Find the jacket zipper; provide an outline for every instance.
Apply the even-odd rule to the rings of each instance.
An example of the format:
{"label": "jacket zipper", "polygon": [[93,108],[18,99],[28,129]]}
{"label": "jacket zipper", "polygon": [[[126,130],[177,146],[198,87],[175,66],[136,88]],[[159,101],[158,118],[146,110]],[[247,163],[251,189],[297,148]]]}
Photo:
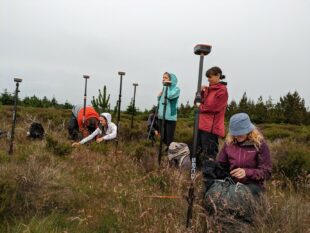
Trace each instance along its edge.
{"label": "jacket zipper", "polygon": [[245,161],[245,153],[243,153],[243,161]]}
{"label": "jacket zipper", "polygon": [[216,113],[213,114],[213,118],[212,125],[211,132],[213,135],[213,128],[214,124],[215,116]]}
{"label": "jacket zipper", "polygon": [[[211,132],[213,135],[213,128],[214,124],[215,116],[216,113],[213,114],[213,119],[212,123]],[[207,93],[207,94],[204,98],[206,101],[209,94],[209,89]]]}
{"label": "jacket zipper", "polygon": [[239,156],[239,168],[241,168],[241,148],[239,148],[239,154],[238,152]]}

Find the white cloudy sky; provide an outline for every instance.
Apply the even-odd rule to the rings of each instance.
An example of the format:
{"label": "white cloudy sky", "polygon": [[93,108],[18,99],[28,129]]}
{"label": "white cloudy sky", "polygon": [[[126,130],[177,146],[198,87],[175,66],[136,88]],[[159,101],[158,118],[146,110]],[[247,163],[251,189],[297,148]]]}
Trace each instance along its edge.
{"label": "white cloudy sky", "polygon": [[291,91],[297,90],[306,101],[306,105],[310,106],[310,0],[194,0],[190,1],[178,0],[0,0],[0,92],[4,89],[14,90],[15,86],[12,78],[17,77],[24,78],[21,87],[21,97],[34,95],[41,97],[46,96],[50,98],[54,96],[61,102],[68,101],[75,104],[83,103],[84,82],[83,73],[91,76],[88,85],[88,97],[98,94],[98,89],[106,85],[114,106],[118,97],[119,79],[117,72],[121,70],[126,72],[123,82],[123,92],[122,107],[127,106],[134,93],[132,83],[138,82],[136,105],[142,110],[156,104],[156,95],[160,91],[162,73],[166,71],[177,74],[181,91],[180,102],[193,101],[195,91],[197,84],[199,57],[193,54],[193,46],[199,42],[213,45],[212,52],[205,58],[204,70],[216,65],[221,67],[227,78],[230,99],[239,100],[245,90],[249,97],[255,100],[261,95],[266,99],[270,96],[275,100]]}

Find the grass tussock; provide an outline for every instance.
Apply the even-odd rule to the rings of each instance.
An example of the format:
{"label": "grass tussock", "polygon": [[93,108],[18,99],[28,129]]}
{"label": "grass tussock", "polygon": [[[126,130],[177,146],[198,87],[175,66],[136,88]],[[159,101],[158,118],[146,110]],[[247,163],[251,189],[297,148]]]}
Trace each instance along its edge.
{"label": "grass tussock", "polygon": [[303,184],[307,187],[307,175],[310,174],[310,148],[307,144],[303,143],[299,143],[295,140],[282,139],[275,141],[271,144],[271,149],[273,157],[274,171],[276,175],[275,178],[283,177],[283,176],[287,178],[296,186]]}
{"label": "grass tussock", "polygon": [[262,207],[258,209],[256,220],[251,228],[251,232],[297,232],[295,233],[309,232],[310,227],[310,223],[307,219],[307,216],[310,216],[310,200],[309,191],[303,188],[297,191],[292,187],[283,189],[279,183],[281,181],[272,181],[268,187],[267,193],[267,197],[265,197]]}
{"label": "grass tussock", "polygon": [[70,154],[72,151],[72,146],[66,143],[62,143],[49,136],[47,137],[46,138],[46,146],[47,150],[48,150],[54,154],[60,156],[62,156]]}
{"label": "grass tussock", "polygon": [[70,209],[74,208],[76,197],[72,191],[71,187],[66,182],[63,169],[60,165],[52,164],[46,167],[46,164],[42,163],[34,157],[30,157],[23,165],[19,164],[5,163],[7,164],[1,164],[0,169],[0,191],[1,201],[0,218],[4,219],[18,216],[38,214],[36,213],[45,214],[57,209],[60,211],[70,211]]}

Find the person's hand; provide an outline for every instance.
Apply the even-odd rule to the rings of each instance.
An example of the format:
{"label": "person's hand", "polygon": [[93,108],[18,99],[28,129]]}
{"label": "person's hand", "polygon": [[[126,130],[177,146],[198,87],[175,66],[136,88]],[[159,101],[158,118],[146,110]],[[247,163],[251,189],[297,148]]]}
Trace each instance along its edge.
{"label": "person's hand", "polygon": [[208,89],[208,86],[204,85],[201,86],[201,91],[205,91],[204,92]]}
{"label": "person's hand", "polygon": [[158,136],[159,134],[159,133],[156,129],[155,131],[155,135]]}
{"label": "person's hand", "polygon": [[98,143],[102,142],[104,139],[102,136],[101,138],[97,138],[96,141]]}
{"label": "person's hand", "polygon": [[164,86],[170,86],[172,82],[169,80],[164,80],[163,83]]}
{"label": "person's hand", "polygon": [[72,147],[76,147],[80,145],[80,143],[78,142],[74,142],[73,144],[72,142]]}
{"label": "person's hand", "polygon": [[159,97],[162,95],[162,91],[161,90],[158,94],[158,98]]}
{"label": "person's hand", "polygon": [[201,95],[200,93],[197,93],[195,97],[194,104],[198,106],[199,107],[201,103],[202,100]]}
{"label": "person's hand", "polygon": [[230,175],[236,178],[241,179],[245,177],[246,175],[245,169],[239,168],[237,168],[233,170],[230,172]]}

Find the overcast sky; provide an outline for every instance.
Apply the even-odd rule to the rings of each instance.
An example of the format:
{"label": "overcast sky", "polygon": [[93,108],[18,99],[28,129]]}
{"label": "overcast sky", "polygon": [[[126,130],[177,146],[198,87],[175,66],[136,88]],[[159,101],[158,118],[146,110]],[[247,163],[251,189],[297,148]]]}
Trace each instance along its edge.
{"label": "overcast sky", "polygon": [[[290,91],[297,91],[306,100],[306,105],[310,106],[310,1],[306,0],[193,0],[189,1],[177,0],[0,0],[0,92],[7,88],[10,92],[15,89],[14,77],[22,78],[20,97],[35,95],[41,97],[55,98],[60,102],[68,101],[74,104],[83,104],[84,84],[83,74],[91,75],[88,84],[88,99],[98,95],[98,89],[106,85],[111,97],[111,105],[114,106],[118,97],[120,79],[117,71],[124,71],[122,107],[126,107],[133,95],[133,83],[138,82],[136,105],[142,110],[156,104],[156,95],[161,89],[162,74],[166,71],[174,73],[178,77],[181,94],[179,103],[185,103],[188,99],[192,104],[197,86],[199,57],[193,54],[194,44],[203,43],[212,45],[212,51],[204,60],[204,71],[215,65],[221,67],[227,79],[230,100],[239,100],[244,92],[255,101],[261,94],[265,101],[270,96],[276,101]],[[204,77],[203,82],[208,82]]]}

